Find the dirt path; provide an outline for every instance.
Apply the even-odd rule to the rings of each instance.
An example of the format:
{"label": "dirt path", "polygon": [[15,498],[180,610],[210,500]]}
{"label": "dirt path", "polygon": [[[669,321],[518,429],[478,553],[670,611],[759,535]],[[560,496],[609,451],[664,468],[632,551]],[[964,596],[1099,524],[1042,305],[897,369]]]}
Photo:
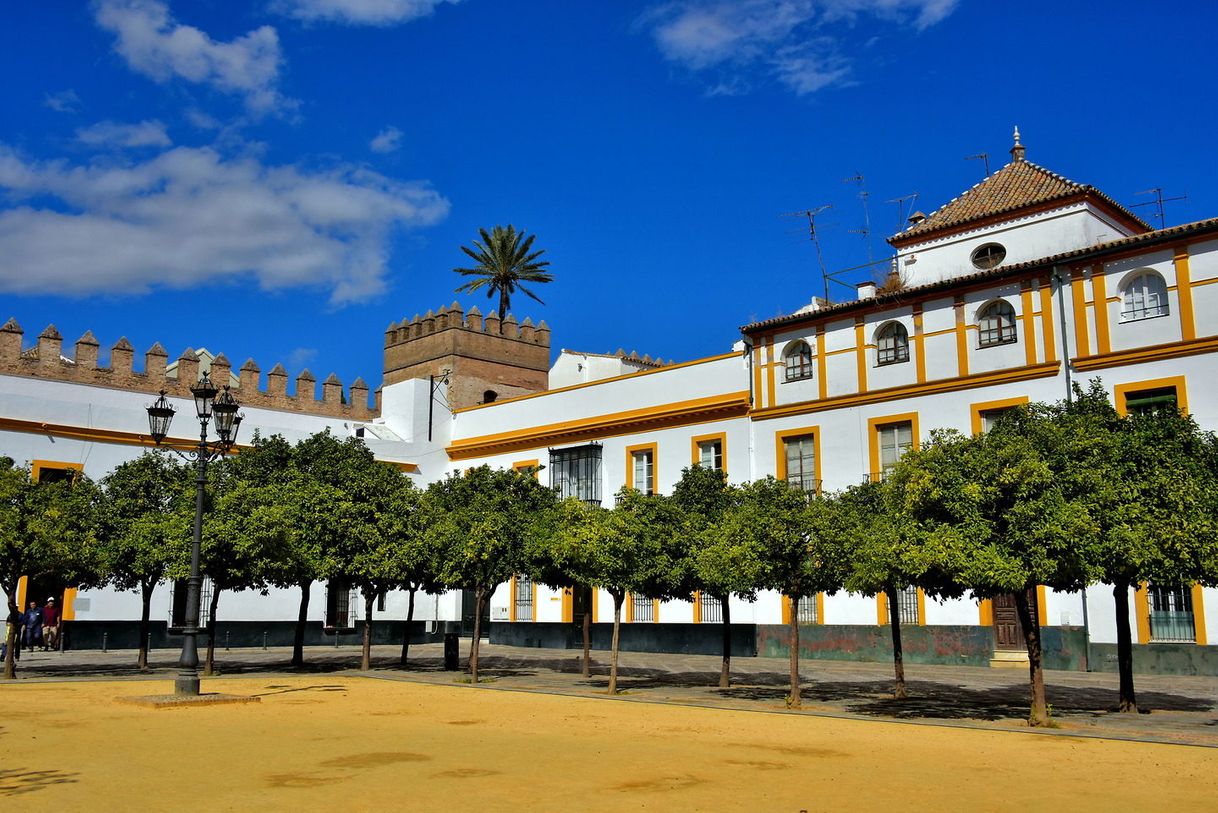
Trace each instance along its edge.
{"label": "dirt path", "polygon": [[0,810],[179,810],[198,805],[210,810],[666,810],[826,811],[831,810],[1020,810],[1069,807],[1073,811],[1124,809],[1210,810],[1218,792],[1218,751],[1204,748],[645,704],[319,675],[311,678],[209,680],[207,690],[262,695],[260,704],[160,710],[129,706],[114,700],[165,688],[142,682],[27,684],[0,687]]}

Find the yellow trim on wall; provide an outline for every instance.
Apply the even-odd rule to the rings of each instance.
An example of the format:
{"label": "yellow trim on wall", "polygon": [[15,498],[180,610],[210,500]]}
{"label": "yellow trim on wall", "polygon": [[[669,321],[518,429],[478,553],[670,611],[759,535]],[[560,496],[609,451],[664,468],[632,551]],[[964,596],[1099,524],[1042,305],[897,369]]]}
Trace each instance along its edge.
{"label": "yellow trim on wall", "polygon": [[574,623],[573,604],[573,588],[569,587],[564,587],[561,592],[561,618],[563,623]]}
{"label": "yellow trim on wall", "polygon": [[538,459],[515,461],[511,466],[513,471],[526,471],[531,469],[535,479],[540,479],[540,464]]}
{"label": "yellow trim on wall", "polygon": [[659,466],[658,443],[652,443],[638,444],[626,447],[625,451],[626,459],[626,467],[625,484],[627,488],[635,488],[634,481],[634,468],[633,463],[634,453],[651,451],[652,465],[653,493],[659,493],[658,485],[659,481]]}
{"label": "yellow trim on wall", "polygon": [[1049,278],[1040,280],[1039,286],[1041,305],[1041,312],[1042,329],[1045,357],[1046,362],[1056,361],[1056,340],[1053,315],[1052,287]]}
{"label": "yellow trim on wall", "polygon": [[728,470],[728,458],[727,453],[728,449],[726,432],[721,432],[702,435],[698,435],[691,437],[691,465],[698,465],[700,461],[700,444],[716,440],[720,442],[720,446],[722,462],[722,471],[726,474]]}
{"label": "yellow trim on wall", "polygon": [[983,599],[979,601],[979,624],[982,626],[993,626],[993,603],[991,599]]}
{"label": "yellow trim on wall", "polygon": [[[882,626],[889,625],[891,621],[889,614],[889,605],[886,593],[881,592],[876,595],[877,601],[877,619],[878,625]],[[917,626],[926,626],[925,600],[925,594],[922,588],[915,588],[918,615]]]}
{"label": "yellow trim on wall", "polygon": [[1046,597],[1046,589],[1044,585],[1037,585],[1036,591],[1037,607],[1039,626],[1048,626],[1047,620]]}
{"label": "yellow trim on wall", "polygon": [[1094,317],[1096,322],[1097,354],[1102,355],[1110,352],[1111,348],[1109,328],[1109,316],[1105,283],[1104,267],[1102,263],[1096,263],[1092,268],[1091,276],[1094,307]]}
{"label": "yellow trim on wall", "polygon": [[1186,384],[1185,376],[1172,376],[1118,384],[1114,386],[1114,401],[1117,412],[1123,417],[1127,415],[1127,398],[1129,393],[1169,387],[1175,387],[1178,409],[1185,414],[1189,414]]}
{"label": "yellow trim on wall", "polygon": [[826,332],[824,324],[817,326],[816,340],[817,346],[817,360],[818,390],[819,396],[823,401],[827,396],[827,366],[826,345]]}
{"label": "yellow trim on wall", "polygon": [[1218,352],[1218,336],[1166,343],[1129,350],[1112,352],[1106,355],[1072,359],[1072,366],[1078,371],[1088,371],[1132,364],[1163,360],[1213,352]]}
{"label": "yellow trim on wall", "polygon": [[1181,245],[1175,250],[1173,258],[1177,284],[1177,296],[1179,304],[1182,338],[1186,341],[1194,339],[1196,335],[1196,327],[1193,302],[1189,252],[1187,245]]}
{"label": "yellow trim on wall", "polygon": [[1148,595],[1148,587],[1147,583],[1140,583],[1136,589],[1134,599],[1134,606],[1137,636],[1137,643],[1142,644],[1149,644],[1151,636],[1150,625],[1150,615]]}
{"label": "yellow trim on wall", "polygon": [[789,625],[791,621],[792,613],[791,601],[789,596],[783,595],[781,602],[781,623],[784,625]]}
{"label": "yellow trim on wall", "polygon": [[752,349],[753,353],[752,363],[753,383],[753,396],[757,404],[764,404],[765,400],[762,388],[762,374],[761,345],[754,344]]}
{"label": "yellow trim on wall", "polygon": [[861,316],[855,318],[855,342],[857,373],[857,391],[861,393],[867,391],[867,350],[865,341],[863,320]]}
{"label": "yellow trim on wall", "polygon": [[956,296],[954,301],[956,345],[958,368],[958,374],[961,378],[969,376],[968,345],[964,304],[963,296]]}
{"label": "yellow trim on wall", "polygon": [[591,622],[596,623],[599,618],[598,612],[599,608],[599,598],[600,588],[592,587],[591,590]]}
{"label": "yellow trim on wall", "polygon": [[39,482],[42,470],[70,470],[79,473],[83,472],[83,463],[77,463],[48,460],[36,459],[31,461],[31,471],[30,478],[32,482]]}
{"label": "yellow trim on wall", "polygon": [[20,611],[24,611],[26,606],[26,595],[29,581],[28,576],[24,576],[19,577],[17,589],[17,605]]}
{"label": "yellow trim on wall", "polygon": [[694,591],[692,598],[692,615],[693,623],[698,624],[702,623],[701,600],[701,591]]}
{"label": "yellow trim on wall", "polygon": [[917,450],[920,446],[919,420],[917,411],[869,418],[868,423],[869,462],[870,466],[869,476],[874,480],[880,476],[880,452],[878,432],[883,427],[907,422],[911,424],[911,450]]}
{"label": "yellow trim on wall", "polygon": [[916,380],[919,384],[926,382],[926,371],[925,346],[923,326],[923,311],[921,303],[917,303],[913,307],[914,341],[916,360],[915,358]]}
{"label": "yellow trim on wall", "polygon": [[512,575],[509,580],[509,622],[515,623],[517,619],[516,598],[516,576]]}
{"label": "yellow trim on wall", "polygon": [[1037,363],[1037,348],[1031,280],[1024,280],[1021,284],[1021,306],[1026,360],[1026,364],[1030,366]]}
{"label": "yellow trim on wall", "polygon": [[1203,587],[1199,584],[1194,584],[1191,589],[1192,607],[1194,619],[1195,639],[1196,644],[1201,645],[1207,645],[1207,633],[1205,619]]}
{"label": "yellow trim on wall", "polygon": [[825,594],[823,591],[816,594],[817,610],[817,624],[821,625],[825,624],[824,608],[825,606]]}
{"label": "yellow trim on wall", "polygon": [[973,435],[978,435],[982,433],[983,429],[982,415],[986,412],[1007,409],[1028,404],[1029,400],[1028,396],[1019,396],[1017,397],[981,402],[977,402],[970,405],[971,430]]}
{"label": "yellow trim on wall", "polygon": [[1083,271],[1079,269],[1073,269],[1071,277],[1071,293],[1073,309],[1075,337],[1078,357],[1085,357],[1090,355],[1089,331],[1087,317],[1086,303],[1083,284]]}
{"label": "yellow trim on wall", "polygon": [[767,353],[769,360],[766,368],[767,390],[768,402],[772,404],[776,403],[776,368],[777,362],[775,354],[774,336],[767,337]]}
{"label": "yellow trim on wall", "polygon": [[64,621],[70,621],[75,620],[75,602],[78,592],[78,588],[72,587],[65,587],[63,595],[63,605],[60,618]]}
{"label": "yellow trim on wall", "polygon": [[814,426],[802,427],[779,431],[775,433],[775,445],[776,461],[775,470],[777,479],[786,481],[788,475],[785,451],[785,440],[792,438],[812,435],[814,451],[814,469],[819,491],[819,485],[822,481],[821,471],[822,467],[819,425]]}

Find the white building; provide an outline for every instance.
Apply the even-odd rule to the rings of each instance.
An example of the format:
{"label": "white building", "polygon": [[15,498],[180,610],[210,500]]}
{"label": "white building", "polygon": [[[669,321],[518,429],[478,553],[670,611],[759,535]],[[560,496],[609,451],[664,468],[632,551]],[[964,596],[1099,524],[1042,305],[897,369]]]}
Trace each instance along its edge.
{"label": "white building", "polygon": [[[774,475],[810,490],[835,490],[881,473],[937,426],[980,432],[997,413],[1018,403],[1061,400],[1071,383],[1101,377],[1121,411],[1173,400],[1207,429],[1218,429],[1215,353],[1218,349],[1218,285],[1218,219],[1155,231],[1105,195],[1028,162],[1017,139],[1009,165],[892,238],[898,284],[860,286],[858,300],[810,307],[742,328],[742,341],[719,356],[663,366],[646,358],[560,352],[547,390],[445,411],[435,403],[432,380],[411,379],[384,386],[376,411],[365,409],[367,388],[352,387],[350,406],[341,403],[342,383],[327,379],[322,401],[284,395],[285,372],[258,391],[259,371],[242,367],[238,397],[248,405],[246,427],[295,439],[321,429],[363,436],[378,456],[417,472],[421,484],[468,465],[546,466],[541,476],[563,493],[608,504],[620,486],[667,492],[691,463],[722,467],[733,482]],[[45,332],[33,359],[9,324],[0,333],[0,450],[37,468],[82,468],[96,478],[146,447],[143,408],[164,377],[152,351],[145,373],[94,372],[97,342],[80,344],[70,366]],[[1206,630],[1218,626],[1218,590],[1139,588],[1130,603],[1139,670],[1218,672]],[[1008,602],[932,601],[913,590],[901,600],[909,660],[981,664],[1023,646],[1012,638]],[[1114,669],[1116,640],[1111,589],[1099,584],[1083,595],[1038,591],[1048,665],[1062,668]],[[609,597],[550,591],[521,579],[500,587],[491,602],[494,640],[566,646],[583,603],[590,602],[596,623],[610,621]],[[803,642],[813,657],[888,658],[885,600],[841,593],[802,604]],[[715,652],[719,608],[697,596],[694,602],[628,601],[625,647]],[[784,648],[788,602],[765,593],[754,602],[732,602],[743,651],[777,654]],[[219,617],[241,641],[295,619],[295,591],[226,599]],[[79,627],[138,618],[136,595],[100,590],[69,594],[69,613]],[[437,316],[389,327],[386,346],[448,329],[487,342],[480,316],[443,308]],[[419,619],[459,619],[462,597],[456,593],[422,603]],[[333,596],[312,613],[319,634],[345,602]],[[404,600],[391,596],[378,617],[401,620]],[[170,620],[170,590],[160,591],[154,617]],[[510,321],[513,341],[535,341],[533,332]],[[478,382],[495,380],[495,371],[481,368]]]}

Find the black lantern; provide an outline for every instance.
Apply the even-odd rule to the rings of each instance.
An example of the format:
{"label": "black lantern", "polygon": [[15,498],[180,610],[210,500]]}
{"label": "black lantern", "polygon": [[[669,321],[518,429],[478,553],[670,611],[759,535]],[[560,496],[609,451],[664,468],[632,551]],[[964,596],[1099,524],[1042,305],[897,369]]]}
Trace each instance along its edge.
{"label": "black lantern", "polygon": [[160,444],[166,436],[173,417],[176,411],[166,397],[166,390],[161,390],[159,399],[152,405],[147,407],[150,429],[150,434],[156,443]]}
{"label": "black lantern", "polygon": [[237,414],[239,405],[231,393],[229,386],[225,385],[220,393],[213,401],[212,408],[214,415],[216,432],[222,444],[229,446],[235,442],[236,434],[241,418]]}
{"label": "black lantern", "polygon": [[208,373],[204,372],[195,386],[191,387],[191,392],[195,400],[197,415],[200,421],[206,421],[210,419],[214,400],[219,392],[210,380]]}

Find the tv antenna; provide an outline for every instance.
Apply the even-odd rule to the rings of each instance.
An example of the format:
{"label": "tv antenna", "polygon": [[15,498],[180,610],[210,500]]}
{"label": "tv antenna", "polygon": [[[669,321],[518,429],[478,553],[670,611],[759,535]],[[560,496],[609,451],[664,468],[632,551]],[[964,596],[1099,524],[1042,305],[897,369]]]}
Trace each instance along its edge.
{"label": "tv antenna", "polygon": [[1165,228],[1165,213],[1164,202],[1178,201],[1187,199],[1187,195],[1183,195],[1165,198],[1161,186],[1135,193],[1139,195],[1155,195],[1154,200],[1133,204],[1130,208],[1136,208],[1146,206],[1155,206],[1156,208],[1154,215],[1158,220],[1160,229]]}
{"label": "tv antenna", "polygon": [[864,222],[862,228],[849,230],[849,232],[862,235],[866,243],[868,262],[874,262],[871,239],[871,232],[868,203],[870,194],[865,188],[865,176],[860,172],[856,172],[853,176],[843,179],[843,183],[856,183],[859,187],[858,196],[862,203]]}
{"label": "tv antenna", "polygon": [[988,161],[989,156],[988,153],[982,152],[972,155],[966,156],[964,160],[980,160],[983,162],[985,171],[985,177],[990,177],[990,169]]}
{"label": "tv antenna", "polygon": [[906,226],[906,203],[909,202],[908,211],[912,212],[913,203],[919,196],[919,192],[915,192],[892,199],[886,201],[885,203],[896,204],[898,213],[897,222],[897,232],[903,231]]}
{"label": "tv antenna", "polygon": [[826,303],[829,299],[829,276],[826,269],[816,227],[816,217],[822,213],[832,208],[831,203],[811,209],[781,214],[780,217],[798,217],[807,218],[809,237],[815,248],[820,271],[822,276]]}

